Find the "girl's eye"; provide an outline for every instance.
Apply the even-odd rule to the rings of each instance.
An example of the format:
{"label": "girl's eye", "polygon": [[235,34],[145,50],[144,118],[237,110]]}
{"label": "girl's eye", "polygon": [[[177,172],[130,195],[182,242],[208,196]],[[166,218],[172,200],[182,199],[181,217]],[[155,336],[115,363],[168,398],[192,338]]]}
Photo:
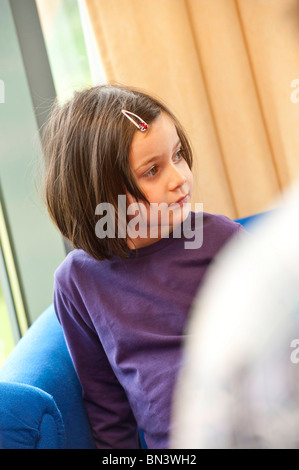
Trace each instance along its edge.
{"label": "girl's eye", "polygon": [[182,153],[183,155],[183,152],[181,148],[176,154],[174,157],[175,162],[176,161],[180,161],[183,157]]}
{"label": "girl's eye", "polygon": [[[158,172],[158,167],[157,165],[153,165],[143,176],[143,177],[148,178],[153,178]],[[183,150],[181,149],[179,149],[173,158],[174,162],[178,162],[182,160],[183,158]]]}
{"label": "girl's eye", "polygon": [[150,168],[151,169],[147,171],[144,175],[146,177],[151,177],[155,176],[158,170],[156,166],[154,166]]}

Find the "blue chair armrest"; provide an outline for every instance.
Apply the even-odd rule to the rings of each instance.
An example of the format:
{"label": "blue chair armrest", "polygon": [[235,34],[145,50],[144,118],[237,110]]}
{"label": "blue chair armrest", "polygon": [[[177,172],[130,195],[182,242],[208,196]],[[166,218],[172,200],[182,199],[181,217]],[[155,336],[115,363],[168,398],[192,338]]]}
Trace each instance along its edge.
{"label": "blue chair armrest", "polygon": [[[33,324],[18,343],[0,370],[0,382],[28,385],[44,392],[52,399],[61,415],[64,428],[64,442],[63,447],[71,449],[79,448],[83,449],[95,448],[95,445],[88,419],[85,411],[82,399],[82,390],[66,346],[62,330],[55,313],[53,304],[33,323]],[[28,393],[28,389],[19,388],[15,389],[14,399],[22,403],[23,393]],[[19,391],[19,398],[15,395]]]}
{"label": "blue chair armrest", "polygon": [[53,398],[45,392],[35,387],[23,384],[0,382],[0,449],[63,449],[65,442],[65,432],[62,417]]}

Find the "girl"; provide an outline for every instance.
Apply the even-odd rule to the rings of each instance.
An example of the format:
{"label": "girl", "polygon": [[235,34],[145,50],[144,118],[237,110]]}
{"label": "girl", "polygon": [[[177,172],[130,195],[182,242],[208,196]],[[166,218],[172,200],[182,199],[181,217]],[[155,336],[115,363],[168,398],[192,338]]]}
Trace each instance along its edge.
{"label": "girl", "polygon": [[[74,247],[55,273],[54,302],[56,312],[63,329],[68,348],[83,389],[83,397],[97,447],[102,448],[139,448],[139,429],[143,430],[148,448],[167,448],[171,419],[172,394],[181,360],[181,348],[188,313],[210,263],[227,240],[241,230],[240,226],[224,216],[186,211],[192,192],[192,152],[187,138],[180,124],[172,113],[160,102],[144,93],[122,86],[105,85],[95,87],[76,93],[70,101],[61,107],[56,104],[44,132],[43,143],[46,165],[45,193],[48,211],[62,234]],[[203,243],[197,249],[186,249],[182,228],[186,221],[190,221],[194,236],[202,230]],[[164,214],[156,219],[154,236],[150,230],[150,215],[154,204],[164,204]],[[133,231],[126,231],[135,213],[129,208],[134,203],[143,204],[144,209]],[[126,213],[119,206],[119,196],[126,197]],[[97,208],[106,203],[106,214]],[[110,221],[115,230],[105,231]],[[104,220],[100,232],[96,228]],[[169,223],[165,223],[165,212]]]}

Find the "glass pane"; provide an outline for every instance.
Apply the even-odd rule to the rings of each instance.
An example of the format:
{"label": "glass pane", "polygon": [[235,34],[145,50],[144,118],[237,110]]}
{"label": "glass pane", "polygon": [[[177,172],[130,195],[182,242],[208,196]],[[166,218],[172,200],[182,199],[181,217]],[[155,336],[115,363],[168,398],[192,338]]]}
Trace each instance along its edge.
{"label": "glass pane", "polygon": [[82,89],[92,85],[92,80],[88,60],[88,56],[86,48],[78,4],[76,0],[36,0],[37,6],[50,63],[57,95],[62,102],[72,96],[74,90]]}
{"label": "glass pane", "polygon": [[1,368],[5,360],[14,347],[14,341],[8,313],[4,300],[0,284],[0,368]]}
{"label": "glass pane", "polygon": [[[30,324],[53,302],[53,274],[66,255],[62,238],[50,219],[42,200],[39,189],[42,166],[40,160],[42,154],[39,140],[38,115],[43,113],[46,118],[53,93],[52,82],[49,78],[49,69],[43,44],[40,40],[41,32],[39,20],[36,10],[34,0],[23,2],[7,0],[0,0],[0,64],[5,64],[0,70],[0,78],[5,85],[5,103],[0,103],[0,194],[0,270],[1,285],[11,322],[14,339],[17,335],[17,326],[21,336]],[[1,205],[3,206],[4,222],[1,213]],[[34,49],[28,47],[31,43],[35,44]],[[36,86],[39,82],[43,82],[44,86]]]}

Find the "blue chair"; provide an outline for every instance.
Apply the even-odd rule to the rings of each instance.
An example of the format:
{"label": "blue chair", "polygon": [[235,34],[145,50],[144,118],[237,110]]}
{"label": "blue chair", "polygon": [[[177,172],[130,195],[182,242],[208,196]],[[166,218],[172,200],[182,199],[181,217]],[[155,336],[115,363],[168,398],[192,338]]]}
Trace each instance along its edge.
{"label": "blue chair", "polygon": [[94,442],[82,399],[81,387],[68,352],[66,346],[61,327],[56,317],[53,305],[50,305],[37,319],[18,343],[0,370],[0,448],[13,449],[19,448],[68,449],[91,449],[96,447]]}
{"label": "blue chair", "polygon": [[[83,404],[81,387],[66,346],[62,330],[55,313],[53,305],[50,305],[37,319],[18,343],[0,370],[0,449],[94,449],[95,445],[88,419]],[[255,217],[237,220],[245,226],[249,225]],[[140,433],[142,447],[146,448],[142,433]]]}

